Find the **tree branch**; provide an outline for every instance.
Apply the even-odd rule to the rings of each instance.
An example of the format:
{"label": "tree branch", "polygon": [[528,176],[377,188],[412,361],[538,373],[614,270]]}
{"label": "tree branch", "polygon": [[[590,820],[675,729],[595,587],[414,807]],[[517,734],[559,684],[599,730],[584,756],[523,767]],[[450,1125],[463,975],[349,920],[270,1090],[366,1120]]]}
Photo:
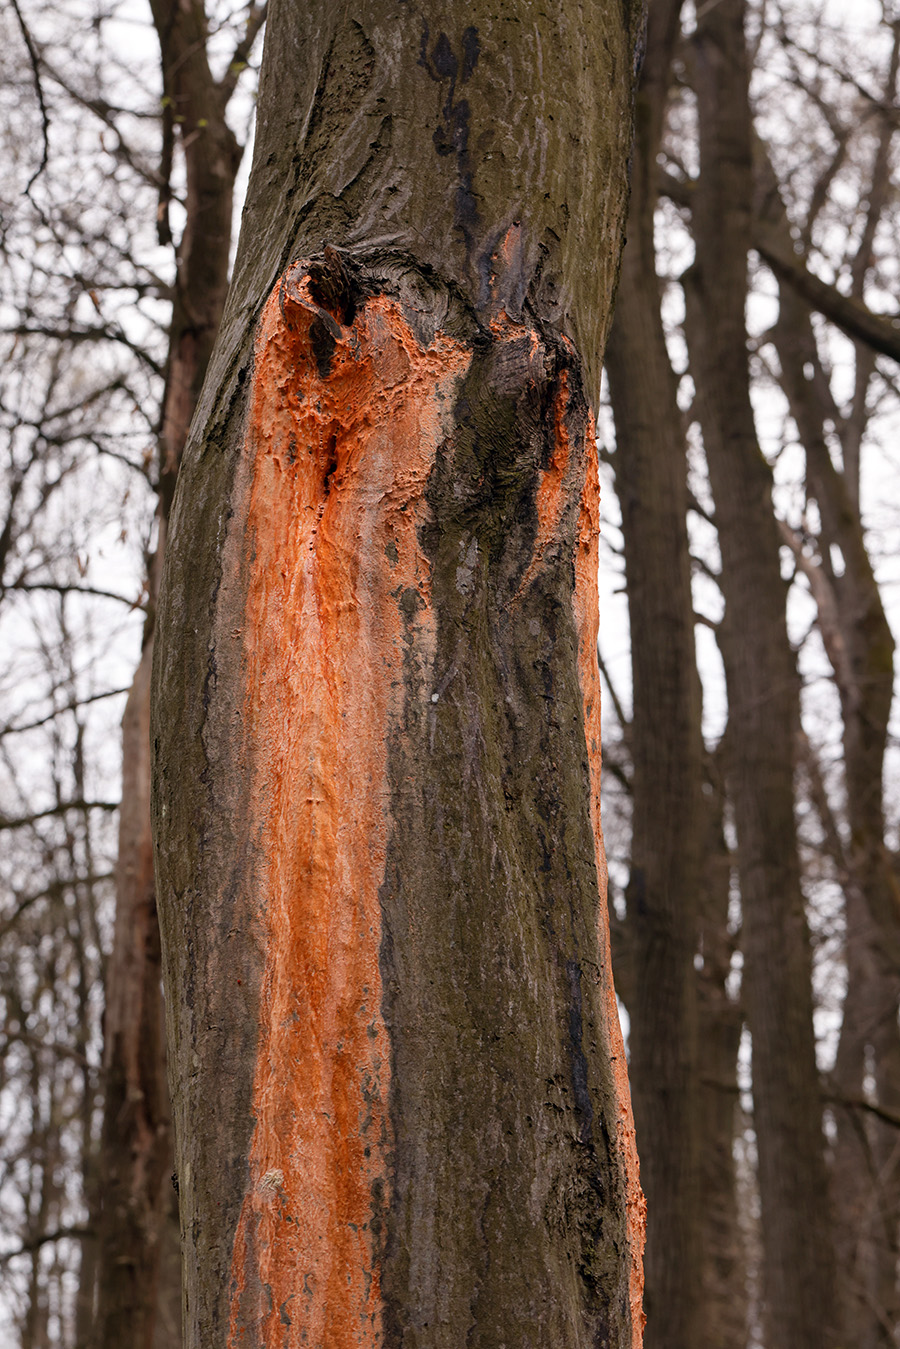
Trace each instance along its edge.
{"label": "tree branch", "polygon": [[24,827],[44,819],[59,816],[71,810],[87,811],[97,809],[113,812],[119,809],[120,803],[114,802],[79,800],[68,801],[32,814],[15,818],[0,815],[0,831]]}
{"label": "tree branch", "polygon": [[252,6],[246,22],[244,37],[238,42],[225,73],[218,85],[223,99],[223,106],[227,104],[238,82],[240,75],[247,64],[254,44],[265,22],[267,14],[267,2]]}
{"label": "tree branch", "polygon": [[0,1254],[0,1264],[5,1264],[21,1255],[30,1254],[47,1244],[64,1239],[91,1237],[95,1235],[94,1229],[86,1225],[72,1225],[59,1228],[52,1232],[42,1234],[27,1240],[17,1249]]}
{"label": "tree branch", "polygon": [[147,605],[146,601],[140,598],[133,600],[126,596],[102,589],[88,586],[60,584],[47,582],[43,583],[21,583],[13,582],[3,588],[8,592],[50,592],[60,594],[76,594],[115,600],[127,605],[129,609],[146,611]]}
{"label": "tree branch", "polygon": [[40,71],[40,59],[35,45],[21,11],[18,0],[11,0],[12,4],[28,53],[33,73],[36,94],[41,115],[43,144],[42,157],[39,165],[29,180],[24,190],[24,195],[29,196],[32,186],[47,166],[49,158],[49,117],[44,99]]}
{"label": "tree branch", "polygon": [[71,711],[75,711],[88,704],[129,692],[129,688],[125,687],[105,691],[73,700],[63,706],[55,708],[45,716],[29,723],[17,724],[10,722],[0,728],[0,738],[8,734],[17,734],[37,729],[45,725],[59,716]]}
{"label": "tree branch", "polygon": [[[808,304],[852,339],[863,342],[875,351],[900,363],[900,315],[893,317],[874,314],[858,300],[842,295],[836,286],[823,280],[810,271],[801,258],[787,253],[773,228],[757,216],[753,225],[753,246],[778,280],[790,285]],[[693,200],[694,185],[690,180],[683,181],[662,168],[658,176],[659,190],[678,206],[690,209]]]}

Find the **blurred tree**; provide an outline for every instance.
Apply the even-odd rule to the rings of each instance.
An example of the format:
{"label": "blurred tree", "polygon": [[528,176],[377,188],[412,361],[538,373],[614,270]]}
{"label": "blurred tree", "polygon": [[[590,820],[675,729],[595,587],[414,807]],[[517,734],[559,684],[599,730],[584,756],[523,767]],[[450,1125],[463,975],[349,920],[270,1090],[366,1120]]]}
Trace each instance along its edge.
{"label": "blurred tree", "polygon": [[228,104],[265,15],[265,5],[251,7],[244,32],[220,79],[214,78],[209,61],[209,24],[203,0],[153,0],[152,13],[161,56],[163,142],[158,219],[160,244],[173,242],[169,220],[173,143],[176,133],[184,158],[184,224],[178,243],[159,442],[157,540],[147,579],[149,606],[139,667],[127,701],[123,723],[122,809],[120,814],[115,933],[107,980],[104,1065],[105,1071],[104,1125],[100,1158],[98,1291],[92,1344],[98,1349],[117,1349],[126,1340],[149,1349],[153,1343],[158,1301],[157,1285],[173,1163],[161,996],[161,968],[150,820],[150,680],[157,599],[172,500],[185,441],[218,328],[227,289],[235,178],[242,151],[225,118]]}
{"label": "blurred tree", "polygon": [[[170,1344],[180,1321],[176,1226],[166,1225],[174,1200],[163,1045],[158,944],[149,835],[148,686],[155,590],[178,459],[219,318],[226,288],[238,143],[224,119],[264,19],[264,8],[217,13],[210,30],[202,7],[159,6],[154,13],[164,88],[156,92],[115,62],[125,43],[118,10],[97,12],[85,43],[75,44],[36,4],[15,12],[29,61],[13,83],[20,103],[29,90],[40,113],[39,161],[35,172],[9,104],[9,146],[20,156],[4,221],[3,262],[10,282],[4,314],[11,358],[6,364],[4,410],[9,432],[9,507],[0,542],[2,592],[11,624],[34,623],[45,595],[60,595],[69,628],[84,625],[85,595],[113,598],[118,578],[102,560],[108,523],[126,540],[121,472],[113,510],[91,484],[85,448],[94,448],[101,464],[127,465],[158,497],[157,543],[152,553],[145,533],[144,658],[126,708],[115,933],[106,979],[103,1075],[96,1064],[101,948],[108,945],[109,906],[84,945],[95,964],[82,976],[90,1018],[76,1024],[87,1049],[82,1116],[84,1189],[66,1199],[91,1208],[90,1222],[56,1224],[57,1234],[75,1226],[82,1243],[80,1286],[74,1323],[59,1310],[47,1320],[46,1254],[55,1239],[54,1210],[28,1214],[19,1249],[33,1250],[34,1278],[20,1318],[26,1343],[148,1343]],[[36,685],[32,699],[54,704],[33,729],[82,716],[85,678],[76,667],[85,642],[78,631],[64,697]],[[52,830],[79,809],[87,827],[97,806],[82,793],[33,812],[23,802],[4,824]],[[154,1269],[169,1247],[167,1281],[157,1297]],[[23,740],[28,704],[7,729]],[[61,932],[47,931],[57,973]],[[101,1147],[97,1148],[97,1104],[106,1102]],[[8,925],[11,940],[25,934],[15,909]],[[79,198],[68,181],[80,170],[84,184]],[[54,1295],[63,1310],[72,1301],[60,1285]],[[47,1155],[48,1176],[58,1175],[60,1159]],[[19,780],[23,758],[17,754],[9,765]],[[58,1271],[71,1277],[71,1259],[65,1254]],[[79,763],[83,764],[85,738],[79,723]],[[146,447],[158,429],[159,456]],[[101,669],[94,654],[85,654],[91,671]],[[91,17],[71,15],[74,30]],[[146,530],[146,489],[140,503]]]}
{"label": "blurred tree", "polygon": [[632,829],[625,933],[634,976],[625,994],[630,1014],[630,1048],[635,1116],[643,1147],[643,1182],[648,1201],[646,1271],[647,1345],[696,1349],[702,1321],[700,1114],[696,975],[702,859],[705,837],[700,691],[695,655],[688,532],[685,436],[663,329],[654,244],[657,157],[661,146],[673,55],[680,36],[681,0],[667,0],[650,5],[645,55],[637,99],[627,243],[606,364],[616,431],[615,477],[621,511],[631,642],[632,689],[631,760]]}
{"label": "blurred tree", "polygon": [[[728,726],[716,753],[730,767],[725,836],[732,810],[738,835],[743,995],[751,1019],[774,1009],[778,970],[793,967],[769,1033],[753,1040],[754,1149],[777,1159],[760,1232],[769,1271],[760,1303],[754,1290],[753,1243],[737,1240],[735,1204],[711,1265],[699,1317],[698,1343],[795,1342],[789,1320],[814,1284],[801,1270],[814,1214],[816,1269],[836,1267],[802,1317],[814,1342],[893,1343],[897,1330],[895,1055],[897,1028],[895,857],[887,846],[882,784],[893,685],[892,642],[863,524],[860,445],[874,443],[876,406],[883,416],[895,395],[878,353],[900,355],[892,321],[877,312],[896,285],[896,248],[883,213],[893,214],[896,24],[874,17],[859,48],[823,13],[771,5],[738,18],[735,6],[704,7],[687,39],[672,45],[659,184],[680,212],[658,211],[656,247],[643,249],[664,288],[670,350],[665,364],[685,368],[674,286],[665,286],[668,258],[683,258],[673,278],[687,303],[690,367],[679,388],[680,417],[646,340],[617,371],[615,334],[636,324],[634,299],[623,314],[632,246],[647,239],[639,141],[630,240],[609,366],[617,449],[611,460],[621,501],[634,668],[634,711],[628,730],[634,842],[618,846],[632,867],[621,930],[628,977],[622,984],[632,1023],[632,1074],[649,1201],[660,1184],[670,1205],[681,1182],[678,1167],[654,1167],[655,1132],[678,1132],[654,1110],[642,1145],[641,1102],[659,1091],[665,1075],[641,1071],[642,1007],[666,1005],[666,983],[639,950],[652,931],[654,910],[674,894],[685,843],[677,831],[658,828],[649,835],[657,893],[637,905],[633,873],[645,848],[640,797],[657,805],[641,782],[639,721],[664,720],[672,627],[683,608],[673,571],[669,609],[641,607],[643,574],[652,567],[666,530],[628,534],[632,519],[685,491],[680,482],[657,494],[674,459],[669,445],[688,440],[695,607],[709,610],[713,585],[730,596],[724,621],[713,620],[729,679]],[[703,920],[697,943],[701,1084],[701,1175],[709,1159],[711,1119],[718,1116],[723,1187],[701,1181],[706,1216],[733,1190],[734,1058],[740,1011],[730,970],[739,890],[729,892],[729,861],[720,827],[699,901],[702,914],[717,888],[715,920]],[[805,584],[835,677],[843,723],[847,792],[841,801],[806,735],[800,739],[808,799],[796,796],[787,705],[778,732],[771,710],[796,679],[784,629],[784,543],[793,555],[790,613],[796,613]],[[842,885],[848,983],[835,1068],[823,1085],[814,1071],[809,957],[803,955],[804,906],[794,852],[794,811],[820,821],[817,837],[805,825],[806,891],[832,962],[839,956],[823,915],[828,885]],[[688,1262],[680,1225],[665,1225],[659,1212],[660,1243],[672,1298],[692,1298],[697,1279],[670,1277]],[[762,862],[774,863],[778,837],[788,888],[743,858],[739,786],[746,793],[743,834],[768,811],[773,817],[758,836]],[[755,143],[740,104],[742,35],[747,25],[758,64]],[[758,450],[757,421],[785,409],[774,480]],[[626,489],[641,463],[633,442],[639,424],[657,426],[647,454],[643,494]],[[830,1156],[834,1210],[827,1205],[820,1141],[823,1114],[837,1146]],[[853,339],[849,406],[845,406],[847,349],[809,308]],[[824,666],[806,635],[799,657],[820,688]],[[805,467],[788,497],[783,466],[798,443]],[[755,324],[763,297],[774,322],[754,334],[748,370],[746,316]],[[647,1263],[651,1340],[654,1300],[654,1223],[651,1216]],[[765,760],[781,778],[780,795],[751,781]],[[768,593],[772,641],[751,635]],[[645,83],[654,88],[654,12],[651,16]],[[749,478],[728,503],[729,481],[739,477],[742,444]],[[775,275],[756,265],[748,275],[742,260],[753,245]],[[674,908],[691,925],[696,901],[685,894]],[[766,671],[766,651],[781,647],[781,675]],[[751,1292],[750,1324],[741,1325],[741,1287]],[[823,263],[846,274],[846,286],[822,278]],[[769,582],[746,580],[747,566],[768,569]],[[769,392],[752,414],[747,389]],[[773,907],[752,916],[751,893]],[[646,634],[666,624],[667,638],[656,643]],[[713,480],[713,503],[703,476],[707,460]],[[847,194],[863,204],[848,219]],[[672,778],[659,771],[659,796]],[[809,1220],[789,1230],[804,1207]],[[715,801],[715,773],[704,790]],[[634,395],[647,374],[648,394]]]}

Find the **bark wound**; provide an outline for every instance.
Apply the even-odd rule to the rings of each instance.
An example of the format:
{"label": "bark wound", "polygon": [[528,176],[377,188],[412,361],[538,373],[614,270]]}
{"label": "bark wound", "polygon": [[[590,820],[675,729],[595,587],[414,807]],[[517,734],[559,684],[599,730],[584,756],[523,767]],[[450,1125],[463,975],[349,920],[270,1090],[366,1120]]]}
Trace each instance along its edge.
{"label": "bark wound", "polygon": [[595,428],[591,418],[586,435],[585,450],[588,466],[582,493],[575,564],[576,578],[574,599],[576,622],[579,638],[579,681],[582,692],[591,781],[591,819],[593,824],[598,874],[604,901],[601,905],[600,942],[613,1072],[617,1105],[616,1140],[625,1174],[627,1215],[626,1231],[630,1257],[629,1294],[633,1349],[641,1349],[646,1318],[643,1312],[643,1257],[646,1229],[646,1202],[642,1191],[626,1061],[611,970],[610,935],[606,902],[607,868],[600,816],[601,767],[601,699],[597,653],[599,626],[598,564],[599,512],[600,499]]}
{"label": "bark wound", "polygon": [[257,763],[254,792],[265,881],[260,900],[267,931],[249,1182],[234,1247],[230,1344],[326,1344],[332,1349],[377,1343],[381,1339],[378,1258],[386,1173],[389,1055],[381,1012],[379,887],[382,881],[388,825],[385,777],[387,731],[402,698],[402,599],[411,591],[417,598],[415,619],[427,648],[431,619],[428,571],[417,541],[427,479],[442,436],[442,404],[470,360],[459,344],[439,337],[423,352],[393,302],[378,296],[367,301],[349,328],[316,305],[299,263],[270,298],[261,319],[246,445],[251,477],[247,536],[246,717]]}
{"label": "bark wound", "polygon": [[[356,301],[334,259],[323,269],[295,263],[267,302],[259,326],[243,464],[247,617],[244,629],[245,728],[254,763],[249,819],[257,822],[265,953],[249,1176],[232,1257],[230,1347],[490,1345],[502,1331],[522,1344],[641,1345],[643,1214],[625,1063],[610,967],[599,800],[600,702],[596,656],[599,493],[594,435],[570,343],[552,344],[502,311],[472,342],[437,334],[424,350],[393,299],[378,293]],[[569,798],[555,778],[572,786],[573,811],[541,855],[530,820],[552,817]],[[564,731],[557,696],[585,737]],[[520,1016],[511,990],[530,989]],[[518,762],[516,745],[530,746],[528,770]],[[498,837],[510,854],[495,868]],[[456,1148],[473,1152],[468,1172]]]}

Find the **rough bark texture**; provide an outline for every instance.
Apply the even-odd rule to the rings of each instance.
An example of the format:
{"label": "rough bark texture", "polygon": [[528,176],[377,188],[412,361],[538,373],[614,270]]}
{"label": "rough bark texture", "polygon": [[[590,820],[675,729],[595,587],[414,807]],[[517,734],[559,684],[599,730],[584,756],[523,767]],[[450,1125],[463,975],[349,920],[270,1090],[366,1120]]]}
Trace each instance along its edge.
{"label": "rough bark texture", "polygon": [[[119,1349],[125,1343],[144,1349],[159,1341],[178,1295],[169,1181],[173,1167],[173,1145],[166,1075],[159,938],[150,823],[150,675],[153,657],[155,608],[165,549],[168,519],[181,457],[222,312],[227,286],[234,181],[241,151],[224,119],[231,86],[214,82],[207,60],[205,11],[199,0],[184,4],[155,0],[152,9],[159,42],[167,104],[182,130],[187,178],[186,222],[179,249],[160,440],[158,546],[148,575],[150,606],[140,664],[129,696],[123,727],[123,798],[120,827],[114,946],[109,966],[105,1020],[105,1099],[96,1220],[99,1238],[98,1264],[83,1267],[83,1297],[92,1300],[94,1278],[97,1284],[91,1343],[97,1349]],[[164,1278],[160,1291],[160,1264],[165,1253]]]}
{"label": "rough bark texture", "polygon": [[550,18],[513,4],[391,7],[371,0],[349,21],[324,4],[278,6],[267,31],[256,156],[233,288],[176,500],[155,672],[156,821],[186,1264],[186,1342],[193,1349],[222,1345],[638,1346],[642,1212],[623,1055],[611,982],[599,818],[599,695],[595,653],[598,496],[590,403],[611,308],[623,220],[635,34],[619,6],[557,5]]}
{"label": "rough bark texture", "polygon": [[723,0],[701,12],[695,40],[701,166],[693,214],[697,257],[686,287],[689,348],[715,506],[722,561],[721,587],[727,603],[722,645],[729,699],[729,783],[735,811],[742,904],[743,996],[753,1043],[753,1094],[762,1214],[766,1342],[769,1349],[819,1349],[837,1343],[831,1234],[813,1033],[809,951],[793,814],[793,752],[799,715],[797,678],[785,623],[786,588],[780,574],[778,529],[771,508],[771,473],[757,443],[749,392],[744,316],[752,195],[752,164],[742,0]]}
{"label": "rough bark texture", "polygon": [[682,422],[662,325],[654,243],[657,157],[661,142],[672,55],[679,36],[680,0],[665,0],[650,5],[646,51],[636,105],[636,133],[626,247],[607,364],[616,429],[616,484],[622,512],[633,671],[632,780],[633,821],[632,863],[627,895],[628,938],[635,965],[634,995],[629,999],[631,1080],[648,1209],[645,1298],[648,1348],[696,1349],[704,1306],[701,1290],[698,1079],[695,969],[703,832],[700,688],[696,667],[687,522],[686,457]]}

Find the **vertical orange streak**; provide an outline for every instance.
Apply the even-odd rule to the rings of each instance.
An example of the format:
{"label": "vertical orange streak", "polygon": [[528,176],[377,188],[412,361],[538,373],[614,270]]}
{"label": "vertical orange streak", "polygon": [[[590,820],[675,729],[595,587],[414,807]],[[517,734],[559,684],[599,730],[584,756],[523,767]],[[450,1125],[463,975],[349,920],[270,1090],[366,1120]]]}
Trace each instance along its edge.
{"label": "vertical orange streak", "polygon": [[434,649],[428,565],[418,545],[427,478],[443,436],[442,409],[471,359],[458,343],[438,337],[423,353],[393,300],[369,299],[352,326],[340,328],[312,302],[298,263],[265,306],[259,330],[245,453],[251,465],[246,544],[249,581],[244,634],[247,738],[255,758],[250,844],[262,858],[259,902],[266,938],[249,1183],[233,1248],[230,1344],[343,1348],[381,1344],[378,1227],[385,1204],[389,1046],[381,1015],[379,886],[383,882],[388,828],[387,739],[402,706],[408,631],[416,625],[415,650]]}
{"label": "vertical orange streak", "polygon": [[632,1328],[632,1349],[641,1349],[645,1319],[642,1307],[643,1285],[643,1254],[646,1226],[646,1204],[641,1188],[628,1076],[612,976],[607,899],[607,868],[600,821],[601,730],[601,706],[597,644],[599,625],[598,573],[599,489],[595,428],[590,418],[585,441],[586,475],[582,495],[575,558],[576,581],[574,599],[575,620],[579,636],[578,670],[584,709],[584,722],[591,776],[591,815],[594,831],[598,876],[601,889],[600,918],[600,949],[603,966],[610,1048],[618,1105],[617,1144],[625,1175],[628,1241],[630,1252],[630,1301]]}

